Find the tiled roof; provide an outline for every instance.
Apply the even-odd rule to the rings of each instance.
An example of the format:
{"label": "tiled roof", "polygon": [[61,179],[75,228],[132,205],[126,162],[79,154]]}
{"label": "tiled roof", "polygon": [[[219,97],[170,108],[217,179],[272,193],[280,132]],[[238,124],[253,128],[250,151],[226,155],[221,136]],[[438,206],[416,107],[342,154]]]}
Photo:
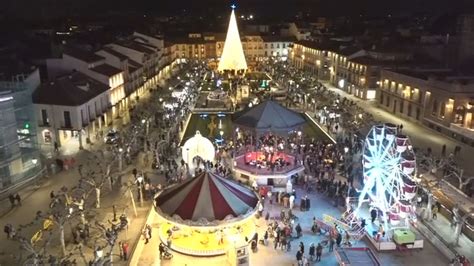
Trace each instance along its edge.
{"label": "tiled roof", "polygon": [[109,87],[79,72],[74,72],[72,74],[58,78],[52,82],[42,84],[33,94],[33,102],[37,104],[57,105],[66,106],[78,106],[86,103],[109,89]]}
{"label": "tiled roof", "polygon": [[122,70],[107,64],[104,64],[100,65],[91,69],[93,71],[108,77],[111,77],[124,71],[122,71]]}
{"label": "tiled roof", "polygon": [[296,41],[296,38],[292,37],[288,37],[272,35],[267,35],[269,36],[261,36],[264,42],[292,42]]}
{"label": "tiled roof", "polygon": [[128,59],[128,57],[127,56],[122,54],[123,53],[118,52],[115,50],[109,47],[103,47],[102,50],[107,53],[118,58],[119,60],[123,61]]}
{"label": "tiled roof", "polygon": [[67,47],[63,53],[87,63],[93,63],[104,59],[104,58],[98,55],[91,52],[76,48],[71,47]]}

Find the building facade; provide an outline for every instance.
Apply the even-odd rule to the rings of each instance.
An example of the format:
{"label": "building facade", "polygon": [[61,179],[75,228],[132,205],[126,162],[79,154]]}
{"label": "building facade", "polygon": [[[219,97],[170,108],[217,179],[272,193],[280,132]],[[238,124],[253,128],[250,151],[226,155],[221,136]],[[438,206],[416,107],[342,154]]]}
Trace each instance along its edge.
{"label": "building facade", "polygon": [[320,80],[325,81],[361,99],[372,100],[376,98],[376,93],[380,85],[380,74],[382,69],[401,68],[410,66],[407,64],[413,60],[411,53],[399,52],[380,51],[374,48],[368,50],[355,47],[345,47],[335,43],[321,43],[306,41],[300,41],[293,44],[290,54],[291,63],[296,67],[314,73]]}
{"label": "building facade", "polygon": [[37,140],[37,131],[35,114],[35,110],[32,101],[32,93],[40,84],[39,69],[31,69],[25,72],[16,73],[8,80],[4,80],[0,81],[0,169],[0,193],[20,186],[40,176],[43,172],[44,168],[40,159],[40,152]]}
{"label": "building facade", "polygon": [[41,131],[40,138],[45,150],[54,148],[54,141],[59,145],[69,142],[76,142],[80,149],[83,145],[84,140],[90,139],[96,128],[99,129],[106,125],[107,114],[112,105],[110,94],[113,93],[108,86],[80,72],[74,72],[69,75],[65,75],[47,83],[43,83],[33,94],[33,100],[35,104],[36,113],[40,114],[37,118],[37,123]]}
{"label": "building facade", "polygon": [[[80,95],[85,89],[90,95],[98,85],[88,88],[85,84],[91,85],[97,83],[107,87],[107,93],[95,100],[95,96],[87,96],[87,101],[80,102],[64,100],[68,97],[59,98],[59,102],[49,102],[45,96],[37,98],[37,108],[42,117],[38,120],[38,124],[47,129],[46,134],[51,137],[50,142],[43,134],[40,139],[43,148],[47,146],[46,150],[51,150],[55,142],[60,146],[66,142],[82,148],[84,143],[89,142],[98,130],[103,132],[104,128],[114,127],[113,122],[115,118],[120,118],[124,121],[128,120],[127,111],[137,103],[140,97],[150,90],[164,84],[165,80],[170,77],[173,67],[176,63],[172,47],[165,47],[163,37],[135,32],[126,39],[108,44],[95,53],[68,47],[60,59],[47,59],[49,81],[42,88],[42,92],[71,88],[70,91],[75,91]],[[45,117],[54,122],[45,124]],[[86,76],[79,78],[76,72]],[[65,77],[69,77],[73,79],[65,82]]]}
{"label": "building facade", "polygon": [[381,87],[377,97],[378,105],[382,108],[396,115],[425,125],[432,129],[450,136],[470,145],[474,145],[474,124],[473,120],[474,104],[474,76],[470,77],[459,77],[449,69],[427,69],[423,70],[383,70],[381,76]]}

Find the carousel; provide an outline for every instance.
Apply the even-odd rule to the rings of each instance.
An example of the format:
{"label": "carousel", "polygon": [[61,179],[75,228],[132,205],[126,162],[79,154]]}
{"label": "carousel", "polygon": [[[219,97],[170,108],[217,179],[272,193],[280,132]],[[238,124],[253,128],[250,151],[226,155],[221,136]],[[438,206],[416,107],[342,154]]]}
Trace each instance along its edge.
{"label": "carousel", "polygon": [[234,114],[233,124],[236,128],[235,133],[236,143],[240,143],[237,154],[234,158],[234,170],[237,179],[261,186],[270,186],[276,192],[279,188],[285,190],[286,186],[290,180],[291,176],[298,174],[304,171],[304,167],[296,151],[298,145],[303,145],[302,126],[307,122],[300,113],[288,109],[273,101],[265,101],[247,110]]}
{"label": "carousel", "polygon": [[253,191],[234,182],[205,170],[195,177],[175,186],[169,188],[156,195],[154,202],[156,211],[160,221],[159,236],[162,242],[167,243],[172,250],[185,254],[195,256],[214,256],[227,254],[238,247],[247,246],[248,239],[252,239],[256,232],[256,228],[254,220],[255,215],[258,210],[259,198]]}

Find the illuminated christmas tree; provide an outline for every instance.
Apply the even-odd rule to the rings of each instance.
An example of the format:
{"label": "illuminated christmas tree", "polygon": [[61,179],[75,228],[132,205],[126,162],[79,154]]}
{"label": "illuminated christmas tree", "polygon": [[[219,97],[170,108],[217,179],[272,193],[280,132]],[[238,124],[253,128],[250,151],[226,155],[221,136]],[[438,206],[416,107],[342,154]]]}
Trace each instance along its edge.
{"label": "illuminated christmas tree", "polygon": [[247,70],[247,64],[244,53],[241,41],[234,11],[236,5],[232,5],[232,10],[227,33],[222,55],[218,67],[218,71],[225,71],[223,70],[236,71]]}

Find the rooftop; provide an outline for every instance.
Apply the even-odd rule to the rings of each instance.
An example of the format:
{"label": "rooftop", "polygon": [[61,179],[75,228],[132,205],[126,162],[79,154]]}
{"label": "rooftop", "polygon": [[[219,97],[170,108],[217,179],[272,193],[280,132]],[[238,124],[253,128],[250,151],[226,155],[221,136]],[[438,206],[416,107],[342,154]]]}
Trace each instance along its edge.
{"label": "rooftop", "polygon": [[98,66],[91,69],[93,71],[108,77],[111,77],[120,73],[123,72],[122,70],[107,64],[102,64]]}
{"label": "rooftop", "polygon": [[22,63],[15,60],[10,60],[2,58],[0,58],[0,81],[13,81],[14,78],[19,75],[28,75],[35,71],[36,67],[32,65]]}
{"label": "rooftop", "polygon": [[63,53],[87,63],[93,63],[104,59],[104,58],[91,52],[76,48],[71,47],[67,47]]}
{"label": "rooftop", "polygon": [[451,69],[399,69],[390,71],[392,72],[428,81],[429,80],[436,80],[445,82],[450,83],[458,83],[462,85],[474,84],[474,74],[468,74],[460,73]]}
{"label": "rooftop", "polygon": [[125,55],[124,55],[109,47],[103,47],[102,50],[107,53],[118,58],[121,61],[127,60],[129,58]]}
{"label": "rooftop", "polygon": [[75,72],[66,76],[60,77],[53,81],[48,83],[43,83],[33,94],[33,102],[37,104],[42,104],[66,106],[78,106],[86,103],[109,89],[109,87],[79,72]]}
{"label": "rooftop", "polygon": [[144,45],[137,42],[131,41],[133,42],[125,41],[118,41],[120,42],[116,42],[116,44],[130,49],[135,50],[142,53],[147,54],[153,54],[154,52],[153,50],[146,47]]}
{"label": "rooftop", "polygon": [[296,41],[296,38],[292,37],[286,37],[274,35],[263,35],[261,36],[264,42],[292,42]]}

